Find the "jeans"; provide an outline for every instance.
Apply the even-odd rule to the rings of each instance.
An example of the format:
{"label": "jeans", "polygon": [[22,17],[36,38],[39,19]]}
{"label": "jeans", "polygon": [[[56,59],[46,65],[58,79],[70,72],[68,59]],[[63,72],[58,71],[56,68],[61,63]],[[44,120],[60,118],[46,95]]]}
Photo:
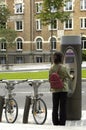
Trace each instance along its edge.
{"label": "jeans", "polygon": [[66,108],[67,96],[67,92],[55,92],[57,93],[52,93],[52,100],[53,104],[52,115],[52,121],[54,125],[65,125],[66,123]]}

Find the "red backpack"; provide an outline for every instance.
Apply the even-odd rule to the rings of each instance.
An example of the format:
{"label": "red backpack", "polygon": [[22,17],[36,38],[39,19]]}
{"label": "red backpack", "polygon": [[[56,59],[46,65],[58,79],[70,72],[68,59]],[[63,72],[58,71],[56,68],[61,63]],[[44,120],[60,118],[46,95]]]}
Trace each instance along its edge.
{"label": "red backpack", "polygon": [[58,69],[58,71],[51,74],[49,78],[50,86],[51,88],[56,89],[60,89],[64,87],[63,82],[58,73],[61,67],[61,65]]}

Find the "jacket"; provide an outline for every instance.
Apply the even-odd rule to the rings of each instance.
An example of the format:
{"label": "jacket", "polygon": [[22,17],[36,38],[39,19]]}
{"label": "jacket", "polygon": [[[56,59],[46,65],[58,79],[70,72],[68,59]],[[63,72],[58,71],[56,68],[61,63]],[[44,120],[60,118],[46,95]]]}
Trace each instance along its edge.
{"label": "jacket", "polygon": [[[72,76],[69,74],[67,69],[65,65],[61,64],[53,64],[50,69],[49,72],[49,77],[53,72],[57,72],[58,71],[58,75],[59,73],[60,77],[63,81],[64,87],[60,89],[54,89],[50,88],[50,91],[53,92],[68,92],[69,90],[68,84],[68,80],[70,80],[74,77],[70,77]],[[60,70],[59,67],[59,65],[60,66]],[[59,71],[57,70],[59,69]]]}

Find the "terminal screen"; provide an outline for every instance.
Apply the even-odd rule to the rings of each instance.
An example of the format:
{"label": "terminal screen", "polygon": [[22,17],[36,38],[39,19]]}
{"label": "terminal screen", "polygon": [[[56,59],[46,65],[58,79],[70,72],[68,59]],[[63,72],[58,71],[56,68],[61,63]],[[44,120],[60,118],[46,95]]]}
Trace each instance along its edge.
{"label": "terminal screen", "polygon": [[68,56],[70,57],[66,57],[65,62],[66,63],[74,63],[74,57],[72,57]]}

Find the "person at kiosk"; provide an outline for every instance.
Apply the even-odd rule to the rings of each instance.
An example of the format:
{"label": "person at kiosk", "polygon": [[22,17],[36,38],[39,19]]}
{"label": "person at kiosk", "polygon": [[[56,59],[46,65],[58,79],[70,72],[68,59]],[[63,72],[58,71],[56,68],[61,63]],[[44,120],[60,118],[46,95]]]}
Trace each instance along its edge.
{"label": "person at kiosk", "polygon": [[74,76],[69,74],[66,67],[63,63],[63,53],[61,52],[55,52],[53,56],[53,63],[51,67],[50,66],[49,74],[49,78],[50,76],[53,72],[57,72],[59,65],[60,67],[59,74],[62,80],[63,80],[63,84],[64,84],[63,88],[59,89],[50,89],[50,90],[52,93],[52,105],[53,103],[52,112],[52,121],[54,125],[65,125],[66,123],[66,108],[67,94],[69,89],[68,88],[68,79],[71,80],[75,77]]}

